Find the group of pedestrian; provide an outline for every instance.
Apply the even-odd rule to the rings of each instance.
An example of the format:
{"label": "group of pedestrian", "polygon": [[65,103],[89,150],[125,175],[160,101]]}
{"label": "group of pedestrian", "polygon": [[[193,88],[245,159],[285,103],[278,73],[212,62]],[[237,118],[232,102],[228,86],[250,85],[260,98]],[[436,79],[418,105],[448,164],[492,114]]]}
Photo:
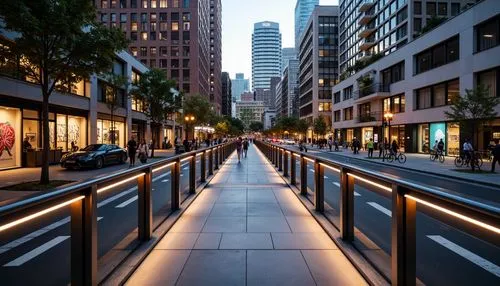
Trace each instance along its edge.
{"label": "group of pedestrian", "polygon": [[237,141],[236,142],[236,147],[238,159],[238,163],[240,163],[241,157],[244,156],[244,158],[247,158],[247,154],[249,146],[249,140],[247,139],[248,138],[242,139],[242,137],[238,137]]}
{"label": "group of pedestrian", "polygon": [[359,152],[361,145],[360,140],[355,137],[354,136],[352,143],[352,148],[353,154],[359,154]]}
{"label": "group of pedestrian", "polygon": [[135,140],[135,136],[131,136],[133,137],[128,141],[127,146],[128,155],[130,160],[129,167],[131,167],[135,166],[136,156],[141,162],[142,163],[146,163],[149,152],[149,148],[147,143],[145,139],[144,138],[138,146],[137,142]]}

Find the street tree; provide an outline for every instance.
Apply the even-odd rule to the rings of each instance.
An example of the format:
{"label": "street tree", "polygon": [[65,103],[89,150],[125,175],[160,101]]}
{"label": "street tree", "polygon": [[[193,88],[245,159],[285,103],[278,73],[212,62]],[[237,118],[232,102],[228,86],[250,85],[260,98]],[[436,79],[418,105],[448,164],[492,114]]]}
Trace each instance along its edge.
{"label": "street tree", "polygon": [[243,121],[237,118],[229,118],[230,128],[229,134],[233,136],[239,136],[243,134],[245,129],[245,125],[244,125]]}
{"label": "street tree", "polygon": [[326,134],[328,127],[323,117],[321,116],[320,116],[314,120],[313,125],[313,129],[314,133],[318,136],[323,136]]}
{"label": "street tree", "polygon": [[222,120],[215,125],[214,129],[215,135],[221,137],[226,136],[229,132],[231,127],[229,122],[225,120]]}
{"label": "street tree", "polygon": [[250,130],[254,132],[258,132],[262,131],[264,127],[262,122],[254,121],[250,123],[249,128]]}
{"label": "street tree", "polygon": [[114,118],[115,112],[120,106],[122,106],[125,99],[129,84],[129,79],[127,76],[116,74],[113,71],[102,74],[101,77],[103,79],[105,102],[110,112],[111,119],[111,123],[109,135],[111,140],[111,144],[116,144],[116,131]]}
{"label": "street tree", "polygon": [[[450,111],[445,111],[446,117],[454,121],[459,122],[461,128],[466,132],[463,133],[469,133],[472,140],[474,140],[474,144],[477,148],[477,142],[476,138],[479,130],[486,123],[494,119],[497,115],[495,108],[500,102],[500,98],[491,95],[489,89],[483,85],[479,85],[473,89],[467,89],[465,95],[457,95],[451,98]],[[472,169],[474,170],[474,164],[471,164]]]}
{"label": "street tree", "polygon": [[246,129],[249,129],[250,124],[252,121],[254,117],[253,118],[253,114],[252,110],[248,109],[249,108],[245,108],[240,111],[240,114],[239,118],[243,123]]}
{"label": "street tree", "polygon": [[310,126],[310,125],[308,121],[304,119],[299,119],[297,122],[296,128],[296,132],[297,132],[305,137],[306,137],[307,132]]}
{"label": "street tree", "polygon": [[[213,120],[216,115],[214,111],[214,107],[205,96],[199,95],[190,95],[183,98],[183,111],[185,115],[189,114],[195,116],[195,122],[199,124],[210,124]],[[183,120],[183,118],[180,119]]]}
{"label": "street tree", "polygon": [[[178,112],[181,107],[182,101],[181,96],[176,96],[174,93],[174,89],[176,85],[175,81],[171,80],[168,80],[165,72],[159,69],[151,69],[151,70],[142,75],[139,80],[135,85],[131,92],[133,99],[143,102],[144,112],[154,126],[159,126],[167,120],[171,114]],[[160,140],[155,136],[156,132],[153,132],[152,140],[151,155],[152,159],[154,156],[154,144]]]}
{"label": "street tree", "polygon": [[109,28],[97,21],[97,13],[92,1],[84,0],[60,0],[56,1],[48,0],[3,0],[0,6],[0,28],[14,35],[6,48],[2,49],[0,56],[8,61],[19,63],[18,67],[24,75],[40,87],[42,100],[42,131],[43,137],[42,168],[40,178],[40,184],[49,184],[49,154],[50,150],[49,127],[49,99],[52,93],[64,83],[73,85],[81,80],[88,79],[92,74],[104,72],[110,69],[118,51],[126,48],[127,42],[123,32],[117,28]]}

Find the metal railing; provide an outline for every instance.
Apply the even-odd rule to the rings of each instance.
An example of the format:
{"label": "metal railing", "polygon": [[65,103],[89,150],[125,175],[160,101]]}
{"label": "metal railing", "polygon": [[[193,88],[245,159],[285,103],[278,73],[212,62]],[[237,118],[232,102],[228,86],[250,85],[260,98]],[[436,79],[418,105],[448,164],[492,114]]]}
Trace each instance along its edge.
{"label": "metal railing", "polygon": [[48,193],[19,201],[5,206],[0,207],[0,233],[62,208],[69,206],[71,221],[71,285],[97,285],[97,195],[103,193],[123,184],[135,181],[138,189],[138,240],[143,241],[150,240],[153,232],[152,183],[153,174],[163,169],[170,168],[171,176],[171,211],[179,210],[181,203],[181,186],[180,182],[181,164],[186,161],[190,161],[189,184],[189,193],[194,194],[196,190],[196,160],[200,155],[201,184],[206,182],[207,178],[213,174],[235,149],[234,143],[230,142],[194,151],[114,173],[110,175],[73,184],[60,188]]}
{"label": "metal railing", "polygon": [[353,96],[355,100],[380,92],[390,92],[390,85],[381,83],[375,83],[373,84],[372,84],[354,91]]}
{"label": "metal railing", "polygon": [[370,112],[362,114],[361,114],[357,117],[355,119],[357,123],[372,122],[378,121],[382,121],[383,117],[383,112],[377,111],[372,111],[374,112]]}
{"label": "metal railing", "polygon": [[[441,222],[454,227],[475,237],[500,246],[500,209],[448,193],[401,178],[388,177],[381,173],[369,170],[355,165],[343,163],[323,158],[265,142],[257,141],[256,145],[289,181],[293,185],[297,184],[296,171],[296,160],[300,161],[300,183],[298,187],[301,195],[308,196],[307,177],[307,167],[308,161],[314,165],[314,186],[312,202],[316,211],[325,212],[325,191],[324,178],[325,167],[339,174],[340,188],[340,222],[338,227],[343,240],[347,242],[353,242],[355,234],[354,219],[354,188],[355,184],[365,187],[371,191],[388,198],[392,201],[391,236],[391,280],[393,285],[416,285],[416,208],[419,204],[419,211],[429,214]],[[436,218],[435,213],[440,214]]]}

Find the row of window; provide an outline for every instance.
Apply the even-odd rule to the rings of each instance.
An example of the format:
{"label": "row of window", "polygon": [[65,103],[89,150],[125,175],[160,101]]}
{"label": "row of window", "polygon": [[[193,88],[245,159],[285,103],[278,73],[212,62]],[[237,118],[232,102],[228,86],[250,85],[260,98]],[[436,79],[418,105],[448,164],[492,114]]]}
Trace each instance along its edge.
{"label": "row of window", "polygon": [[177,8],[189,8],[190,4],[190,0],[100,0],[100,8],[106,9],[109,8],[128,8],[126,7],[134,8],[138,8],[138,2],[141,8],[166,8],[170,7]]}
{"label": "row of window", "polygon": [[445,41],[440,43],[420,53],[415,56],[416,64],[416,68],[415,73],[418,74],[432,69],[457,60],[459,59],[459,36],[455,36]]}
{"label": "row of window", "polygon": [[[430,16],[447,16],[448,14],[448,3],[444,2],[426,2],[425,5],[426,14]],[[414,1],[413,6],[413,10],[415,15],[421,15],[422,13],[422,2],[420,1]],[[451,3],[450,10],[451,17],[452,16],[458,15],[460,12],[460,3]]]}
{"label": "row of window", "polygon": [[[158,56],[163,57],[168,57],[168,49],[169,47],[165,46],[160,46],[159,48],[155,47],[149,47],[149,54],[148,51],[148,47],[139,47],[141,48],[134,47],[130,47],[130,51],[133,56],[138,57],[136,56],[147,57],[147,56],[154,57]],[[182,51],[180,46],[170,46],[170,55],[172,57],[190,57],[190,46],[182,46]],[[179,60],[172,59],[172,62],[179,62]],[[185,64],[189,64],[189,59],[183,59],[188,62]]]}
{"label": "row of window", "polygon": [[459,87],[459,79],[449,81],[422,88],[416,90],[416,110],[442,106],[449,104],[454,96],[459,96],[460,92]]}

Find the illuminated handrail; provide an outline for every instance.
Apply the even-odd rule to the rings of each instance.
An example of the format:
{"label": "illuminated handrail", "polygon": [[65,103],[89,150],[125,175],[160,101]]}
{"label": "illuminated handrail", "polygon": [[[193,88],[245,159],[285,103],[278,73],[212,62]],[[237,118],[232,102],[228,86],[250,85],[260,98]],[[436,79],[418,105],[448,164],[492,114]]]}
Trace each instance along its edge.
{"label": "illuminated handrail", "polygon": [[[58,188],[51,192],[26,198],[0,207],[0,233],[57,210],[69,206],[71,213],[71,281],[73,285],[97,285],[97,194],[104,192],[121,185],[135,181],[138,189],[138,240],[145,241],[151,239],[152,233],[152,179],[153,173],[170,167],[171,173],[171,209],[175,210],[180,208],[180,169],[182,162],[190,160],[189,187],[189,192],[194,193],[196,189],[196,167],[197,157],[201,156],[200,165],[202,175],[199,183],[204,183],[207,177],[214,174],[212,162],[215,156],[216,168],[236,149],[233,142],[226,143],[178,155],[100,177],[78,182]],[[206,165],[206,159],[207,155],[209,160],[208,171]]]}
{"label": "illuminated handrail", "polygon": [[500,245],[500,208],[454,195],[441,188],[428,186],[420,183],[380,172],[370,170],[351,164],[324,158],[298,151],[279,145],[256,141],[256,144],[274,165],[281,166],[281,160],[288,160],[287,155],[284,159],[281,154],[290,154],[291,164],[289,173],[288,164],[284,164],[285,168],[283,172],[285,178],[289,176],[292,185],[296,184],[295,160],[299,158],[301,179],[299,189],[301,195],[307,195],[307,162],[314,162],[314,184],[313,201],[316,211],[324,212],[324,167],[339,173],[340,178],[340,222],[339,229],[343,240],[347,242],[354,242],[354,184],[366,186],[369,191],[375,192],[392,200],[391,283],[399,285],[415,285],[416,277],[416,205],[421,205],[419,211],[427,213],[444,223],[455,227],[460,230],[496,245]]}

